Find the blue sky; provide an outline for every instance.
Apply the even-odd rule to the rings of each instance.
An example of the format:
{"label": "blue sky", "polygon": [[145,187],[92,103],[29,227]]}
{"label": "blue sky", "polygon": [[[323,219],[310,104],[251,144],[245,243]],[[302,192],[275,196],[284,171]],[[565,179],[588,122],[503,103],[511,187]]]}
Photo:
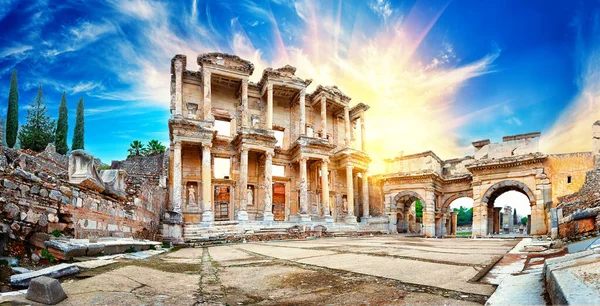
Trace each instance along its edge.
{"label": "blue sky", "polygon": [[[253,1],[249,0],[227,1],[30,1],[0,0],[0,111],[5,112],[11,71],[18,69],[20,97],[20,121],[24,122],[26,106],[34,96],[38,85],[43,85],[50,114],[56,118],[61,92],[67,91],[71,139],[77,101],[83,96],[86,108],[86,149],[106,162],[126,157],[128,144],[133,140],[157,139],[168,145],[169,66],[171,57],[178,52],[188,55],[188,69],[198,69],[194,59],[198,53],[217,51],[237,54],[255,63],[257,67],[253,78],[257,79],[265,67],[289,64],[298,67],[297,75],[316,80],[312,84],[337,85],[353,98],[352,103],[364,102],[372,106],[367,117],[368,141],[373,159],[389,157],[400,151],[411,153],[432,149],[444,159],[471,153],[471,141],[488,138],[498,142],[503,135],[540,131],[544,134],[542,147],[549,152],[589,151],[591,124],[600,117],[598,102],[600,97],[598,28],[600,1],[396,1],[378,0],[356,1]],[[393,142],[386,136],[397,135]]]}

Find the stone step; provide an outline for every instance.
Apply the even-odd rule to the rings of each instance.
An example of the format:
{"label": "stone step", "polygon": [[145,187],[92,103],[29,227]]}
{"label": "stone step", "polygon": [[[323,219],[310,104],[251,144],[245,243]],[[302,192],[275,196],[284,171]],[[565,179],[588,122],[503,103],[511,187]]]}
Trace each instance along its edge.
{"label": "stone step", "polygon": [[64,276],[75,274],[79,272],[79,268],[75,265],[71,264],[62,263],[60,264],[32,272],[13,275],[10,278],[10,282],[12,286],[19,287],[27,287],[32,279],[42,276],[46,276],[54,278],[58,278]]}

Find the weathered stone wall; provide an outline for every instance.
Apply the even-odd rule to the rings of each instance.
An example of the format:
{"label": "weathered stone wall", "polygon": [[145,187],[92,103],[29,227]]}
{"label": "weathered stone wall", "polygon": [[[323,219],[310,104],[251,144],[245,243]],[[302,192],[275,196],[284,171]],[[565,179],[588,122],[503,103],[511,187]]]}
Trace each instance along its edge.
{"label": "weathered stone wall", "polygon": [[[120,200],[102,193],[73,184],[68,181],[68,158],[56,153],[50,147],[45,152],[38,154],[3,148],[0,157],[0,182],[0,204],[2,208],[2,222],[11,226],[11,236],[17,239],[26,240],[34,232],[50,232],[57,230],[69,235],[79,238],[114,236],[157,238],[161,212],[166,201],[166,190],[158,185],[158,175],[154,185],[150,179],[134,175],[127,178],[127,200]],[[149,177],[156,177],[149,173],[150,166],[146,170]]]}
{"label": "weathered stone wall", "polygon": [[586,172],[593,169],[593,156],[591,152],[582,152],[580,153],[556,154],[548,155],[548,158],[543,162],[544,168],[544,172],[550,180],[552,188],[552,195],[553,207],[557,206],[559,202],[559,198],[579,191],[583,186],[586,179]]}

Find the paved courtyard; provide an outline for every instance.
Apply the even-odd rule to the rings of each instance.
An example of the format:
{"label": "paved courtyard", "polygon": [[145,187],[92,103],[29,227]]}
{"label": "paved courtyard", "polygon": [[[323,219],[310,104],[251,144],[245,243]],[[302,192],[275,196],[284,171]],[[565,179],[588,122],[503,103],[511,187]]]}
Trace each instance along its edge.
{"label": "paved courtyard", "polygon": [[397,236],[379,236],[356,238],[331,238],[301,241],[288,241],[241,244],[203,248],[185,248],[143,260],[124,261],[100,268],[86,271],[71,280],[62,281],[69,298],[60,304],[67,305],[142,305],[242,304],[281,305],[303,304],[308,305],[332,304],[336,305],[379,304],[395,305],[406,304],[482,304],[494,291],[494,286],[478,282],[490,266],[516,245],[517,240],[467,239],[431,239]]}

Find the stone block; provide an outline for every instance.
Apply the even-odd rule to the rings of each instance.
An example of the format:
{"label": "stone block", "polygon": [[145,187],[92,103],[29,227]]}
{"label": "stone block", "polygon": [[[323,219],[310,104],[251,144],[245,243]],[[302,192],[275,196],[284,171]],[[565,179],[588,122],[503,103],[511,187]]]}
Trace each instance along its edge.
{"label": "stone block", "polygon": [[41,183],[41,179],[33,174],[30,173],[21,169],[20,169],[16,168],[18,169],[13,170],[12,174],[20,177],[27,180],[39,183]]}
{"label": "stone block", "polygon": [[104,193],[115,197],[122,200],[126,199],[127,194],[125,189],[126,185],[125,181],[127,177],[127,173],[123,170],[117,169],[113,169],[111,170],[104,170],[100,171],[100,177],[105,187]]}
{"label": "stone block", "polygon": [[75,274],[79,272],[79,268],[73,264],[62,263],[57,265],[46,268],[28,273],[13,275],[10,278],[11,285],[17,287],[27,287],[33,279],[42,276],[46,276],[54,278]]}
{"label": "stone block", "polygon": [[105,247],[105,245],[100,243],[91,243],[87,245],[87,251],[86,255],[89,256],[95,256],[103,252]]}
{"label": "stone block", "polygon": [[104,191],[105,187],[97,172],[93,155],[90,154],[82,150],[73,150],[69,156],[69,163],[68,170],[70,183],[79,185],[100,192]]}
{"label": "stone block", "polygon": [[83,244],[76,244],[61,240],[50,240],[45,242],[45,245],[49,252],[56,258],[63,260],[69,260],[75,257],[85,256],[87,252],[87,246]]}
{"label": "stone block", "polygon": [[30,282],[26,297],[29,300],[49,305],[54,305],[67,298],[67,296],[64,291],[59,281],[53,278],[45,276],[41,276],[34,279]]}

